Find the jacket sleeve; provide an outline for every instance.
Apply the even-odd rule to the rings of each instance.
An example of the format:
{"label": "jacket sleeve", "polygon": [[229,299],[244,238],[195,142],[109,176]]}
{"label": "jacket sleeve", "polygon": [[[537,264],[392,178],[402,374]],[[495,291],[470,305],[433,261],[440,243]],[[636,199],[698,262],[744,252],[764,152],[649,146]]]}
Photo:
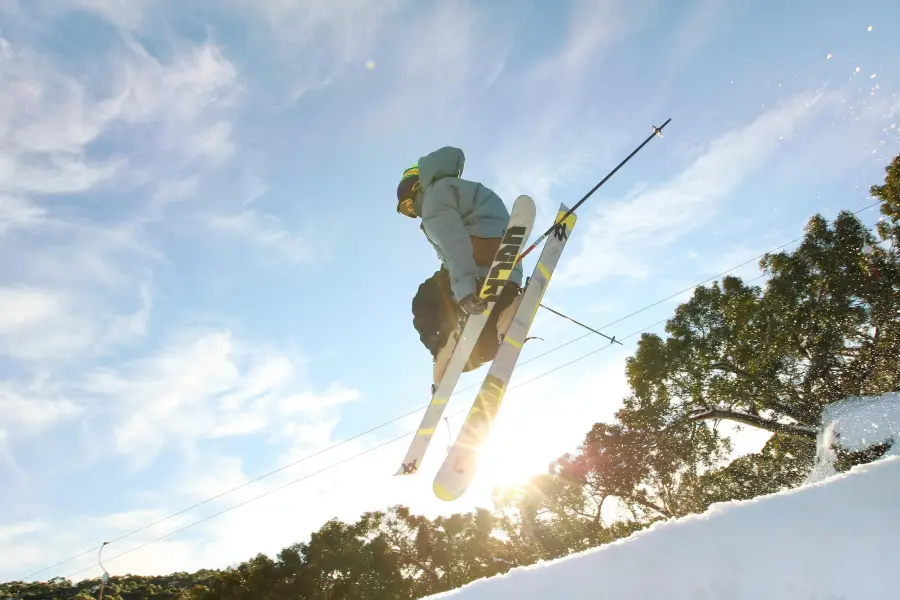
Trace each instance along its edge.
{"label": "jacket sleeve", "polygon": [[472,242],[460,215],[457,189],[447,182],[430,189],[423,204],[423,227],[428,235],[438,247],[446,262],[450,277],[451,290],[457,302],[466,296],[475,292],[477,269],[473,254]]}

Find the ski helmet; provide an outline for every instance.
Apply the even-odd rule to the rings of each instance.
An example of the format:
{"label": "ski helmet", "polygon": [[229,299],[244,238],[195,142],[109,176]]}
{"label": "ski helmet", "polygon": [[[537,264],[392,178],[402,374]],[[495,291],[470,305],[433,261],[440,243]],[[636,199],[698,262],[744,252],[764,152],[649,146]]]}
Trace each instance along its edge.
{"label": "ski helmet", "polygon": [[413,206],[415,195],[419,188],[419,172],[417,163],[404,171],[397,188],[397,212],[408,217],[413,218],[417,218]]}

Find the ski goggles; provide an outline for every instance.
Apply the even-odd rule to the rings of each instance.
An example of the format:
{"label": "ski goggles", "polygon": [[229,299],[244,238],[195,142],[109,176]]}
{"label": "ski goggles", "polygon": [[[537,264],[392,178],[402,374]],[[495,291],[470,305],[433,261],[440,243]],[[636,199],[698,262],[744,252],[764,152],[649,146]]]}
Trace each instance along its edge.
{"label": "ski goggles", "polygon": [[397,212],[405,216],[412,218],[418,218],[414,210],[414,203],[412,198],[404,198],[399,201],[397,207]]}
{"label": "ski goggles", "polygon": [[405,171],[397,189],[397,197],[398,201],[397,208],[397,212],[412,219],[417,217],[414,210],[414,198],[419,188],[418,167],[414,166]]}

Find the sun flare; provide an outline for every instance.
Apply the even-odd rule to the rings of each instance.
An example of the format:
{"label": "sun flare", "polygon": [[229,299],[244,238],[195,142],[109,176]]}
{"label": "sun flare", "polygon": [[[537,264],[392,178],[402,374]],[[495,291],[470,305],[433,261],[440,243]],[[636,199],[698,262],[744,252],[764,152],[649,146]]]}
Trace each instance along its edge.
{"label": "sun flare", "polygon": [[541,411],[525,406],[504,406],[505,413],[501,412],[490,437],[482,450],[478,472],[474,483],[486,491],[498,487],[517,487],[526,483],[530,477],[545,472],[548,464],[560,454],[560,449],[565,445],[558,435],[553,435],[545,428],[546,422],[542,417]]}

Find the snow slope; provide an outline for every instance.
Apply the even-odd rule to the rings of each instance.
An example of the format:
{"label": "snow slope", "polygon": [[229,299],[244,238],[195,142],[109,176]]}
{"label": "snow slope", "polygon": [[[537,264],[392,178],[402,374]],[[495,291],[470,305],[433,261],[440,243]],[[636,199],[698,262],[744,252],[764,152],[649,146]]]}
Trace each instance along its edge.
{"label": "snow slope", "polygon": [[[478,600],[514,599],[519,600],[658,600],[851,600],[900,599],[900,455],[887,457],[836,476],[818,468],[816,480],[793,490],[744,501],[713,505],[706,513],[662,523],[617,542],[558,560],[515,569],[504,575],[481,580],[429,599]],[[834,438],[830,432],[845,430],[843,441],[852,438],[857,445],[862,431],[869,443],[884,441],[885,426],[873,427],[873,423],[884,422],[889,433],[898,431],[892,418],[900,408],[900,396],[888,394],[880,399],[852,399],[828,417],[819,440],[821,459],[828,458],[823,445]]]}

